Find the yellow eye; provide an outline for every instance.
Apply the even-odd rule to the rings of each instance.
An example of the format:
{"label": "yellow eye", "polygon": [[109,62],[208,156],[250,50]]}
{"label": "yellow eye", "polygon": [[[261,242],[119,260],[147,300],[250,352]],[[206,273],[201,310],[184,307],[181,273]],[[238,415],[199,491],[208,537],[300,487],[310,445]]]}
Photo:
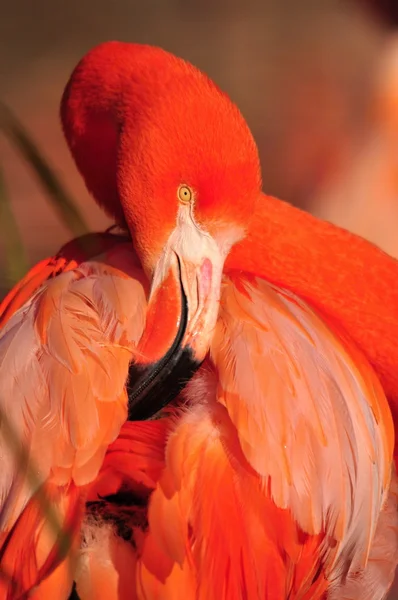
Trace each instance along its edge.
{"label": "yellow eye", "polygon": [[181,185],[178,189],[178,197],[180,201],[184,203],[188,203],[192,201],[193,197],[193,192],[190,187],[183,185]]}

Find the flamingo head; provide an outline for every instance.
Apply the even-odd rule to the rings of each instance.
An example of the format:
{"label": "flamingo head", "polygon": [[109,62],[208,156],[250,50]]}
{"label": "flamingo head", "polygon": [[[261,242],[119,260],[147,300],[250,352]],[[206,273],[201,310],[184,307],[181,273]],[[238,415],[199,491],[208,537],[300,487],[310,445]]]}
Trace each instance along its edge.
{"label": "flamingo head", "polygon": [[[217,317],[223,266],[230,249],[244,237],[261,189],[261,175],[257,147],[242,114],[229,98],[204,74],[190,64],[156,47],[111,42],[96,47],[83,58],[73,73],[63,96],[61,114],[64,132],[76,163],[95,199],[114,218],[128,226],[140,261],[151,282],[147,326],[142,347],[148,363],[158,365],[171,350],[170,336],[173,331],[173,354],[181,363],[181,352],[188,353],[192,364],[199,365],[207,353]],[[149,341],[154,339],[155,321],[162,324],[163,336],[157,336],[156,349]]]}

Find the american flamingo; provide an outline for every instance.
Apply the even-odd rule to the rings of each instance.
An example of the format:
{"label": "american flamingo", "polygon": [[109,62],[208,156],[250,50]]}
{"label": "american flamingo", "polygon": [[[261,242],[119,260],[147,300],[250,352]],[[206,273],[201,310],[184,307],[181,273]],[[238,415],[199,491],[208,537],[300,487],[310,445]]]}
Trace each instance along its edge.
{"label": "american flamingo", "polygon": [[[39,497],[20,473],[3,438],[6,470],[2,476],[3,567],[14,575],[20,594],[40,583],[34,598],[67,597],[74,578],[80,598],[169,598],[382,599],[389,590],[397,562],[398,521],[393,460],[394,431],[389,404],[396,411],[396,262],[366,241],[261,194],[257,152],[244,121],[232,103],[209,80],[190,65],[159,49],[111,42],[92,50],[78,66],[66,88],[61,111],[65,134],[78,167],[95,199],[130,232],[132,240],[101,233],[96,239],[102,252],[81,252],[76,242],[32,271],[3,304],[3,329],[0,348],[2,409],[17,432],[25,436],[30,459],[38,465],[40,482],[60,512],[62,524],[71,535],[69,564],[58,541],[45,525]],[[200,266],[187,275],[182,263],[173,263],[171,248],[189,265]],[[122,423],[129,413],[130,420],[157,415],[156,420]],[[125,390],[130,360],[130,400]],[[9,584],[2,597],[17,597]],[[176,395],[170,410],[163,406]]]}

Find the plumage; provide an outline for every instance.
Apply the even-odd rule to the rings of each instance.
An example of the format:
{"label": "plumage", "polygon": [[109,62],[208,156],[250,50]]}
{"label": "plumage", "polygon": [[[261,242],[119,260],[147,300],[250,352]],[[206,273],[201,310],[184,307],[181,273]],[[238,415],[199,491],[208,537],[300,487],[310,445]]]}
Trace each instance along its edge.
{"label": "plumage", "polygon": [[396,314],[398,303],[398,291],[396,283],[398,276],[398,261],[364,239],[332,224],[319,219],[273,197],[261,195],[245,239],[233,247],[226,260],[225,270],[240,270],[248,272],[295,293],[317,311],[337,333],[347,335],[364,354],[375,370],[389,400],[395,423],[398,418],[398,375],[396,367],[398,360],[396,340],[398,333]]}
{"label": "plumage", "polygon": [[[371,369],[363,357],[354,366],[349,343],[342,344],[307,306],[297,298],[260,280],[248,281],[237,274],[240,292],[232,279],[224,282],[219,320],[210,350],[211,368],[198,372],[203,382],[192,381],[187,388],[188,409],[177,424],[166,446],[166,468],[150,501],[148,515],[150,533],[164,554],[188,569],[191,561],[200,598],[239,598],[244,588],[248,598],[321,597],[327,581],[341,587],[345,575],[352,577],[367,568],[369,553],[372,557],[375,531],[389,494],[392,447],[385,444],[387,430],[392,428],[391,417],[384,418],[386,398]],[[373,585],[374,598],[383,598],[391,582],[396,563],[398,514],[390,508],[396,504],[395,491],[389,505],[388,526],[395,530],[379,568],[388,572],[390,579]],[[174,523],[178,518],[183,537],[177,542]],[[284,344],[294,351],[295,357],[285,351]],[[189,597],[197,598],[193,587]],[[257,336],[265,336],[260,344]]]}
{"label": "plumage", "polygon": [[[139,447],[139,465],[144,457],[134,436],[149,433],[147,463],[151,464],[151,449],[157,441],[164,466],[145,486],[155,490],[148,501],[148,492],[140,493],[147,510],[148,527],[143,536],[135,534],[135,577],[130,580],[130,593],[136,598],[204,598],[208,599],[259,598],[322,598],[332,583],[327,598],[384,598],[394,576],[398,545],[397,481],[391,460],[392,447],[385,447],[386,431],[391,425],[391,416],[384,417],[386,398],[365,358],[352,369],[351,346],[335,337],[306,305],[297,298],[258,279],[250,281],[237,275],[224,281],[220,315],[208,362],[188,385],[176,413],[142,427],[139,423],[126,424],[124,438],[116,441],[132,465],[120,481],[117,488],[136,497],[137,483],[143,481],[133,457]],[[292,369],[292,357],[284,352],[272,352],[275,343],[256,345],[255,333],[283,338],[286,334],[284,318],[289,320],[289,348],[297,335],[297,358],[309,353],[301,346],[311,344],[312,368],[302,382],[308,364],[297,361]],[[259,382],[241,390],[242,374],[232,367],[238,363],[247,372],[259,374]],[[236,412],[233,404],[243,405],[246,392],[255,409],[260,401],[263,410]],[[277,402],[289,404],[284,412],[285,428],[274,422]],[[116,535],[98,520],[94,536]],[[260,371],[255,364],[257,348],[269,363]],[[329,384],[317,397],[312,397],[327,371]],[[352,378],[344,386],[345,394],[339,394],[338,377]],[[100,476],[101,497],[106,495],[107,476]],[[120,462],[107,455],[106,470]],[[109,494],[115,494],[115,484],[110,477]],[[169,431],[167,437],[156,433],[162,427]],[[94,568],[91,577],[92,585],[98,585]],[[132,436],[130,445],[124,446],[128,432]],[[249,443],[240,441],[249,430]],[[329,409],[321,410],[319,396]],[[220,353],[229,353],[229,362]],[[303,425],[298,424],[301,410]],[[259,399],[252,395],[263,391]],[[249,464],[254,455],[257,464]]]}
{"label": "plumage", "polygon": [[[28,302],[10,318],[0,333],[0,348],[1,446],[3,456],[0,480],[1,530],[6,533],[11,530],[23,510],[44,484],[65,488],[59,500],[63,519],[63,496],[69,497],[71,486],[80,486],[84,498],[84,487],[94,479],[100,469],[107,447],[117,436],[126,416],[127,405],[125,385],[129,364],[144,327],[147,283],[141,269],[136,268],[131,244],[123,244],[118,249],[121,264],[129,268],[125,271],[112,266],[112,256],[102,255],[101,262],[89,261],[44,283]],[[3,559],[7,565],[8,547]]]}

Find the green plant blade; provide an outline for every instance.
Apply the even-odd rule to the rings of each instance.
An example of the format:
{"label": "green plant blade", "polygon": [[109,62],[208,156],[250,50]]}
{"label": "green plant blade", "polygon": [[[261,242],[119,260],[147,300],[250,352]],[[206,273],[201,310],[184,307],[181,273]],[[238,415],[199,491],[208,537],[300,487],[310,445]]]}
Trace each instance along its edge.
{"label": "green plant blade", "polygon": [[16,220],[14,216],[8,196],[4,178],[2,171],[0,169],[0,235],[6,251],[5,259],[6,275],[6,283],[10,287],[16,283],[19,279],[25,275],[28,265],[23,243],[19,231]]}
{"label": "green plant blade", "polygon": [[46,191],[53,206],[64,224],[71,232],[75,237],[89,232],[89,229],[80,211],[61,183],[44,157],[25,129],[8,107],[0,102],[0,128],[10,141],[14,143],[22,155],[33,170],[42,186]]}

